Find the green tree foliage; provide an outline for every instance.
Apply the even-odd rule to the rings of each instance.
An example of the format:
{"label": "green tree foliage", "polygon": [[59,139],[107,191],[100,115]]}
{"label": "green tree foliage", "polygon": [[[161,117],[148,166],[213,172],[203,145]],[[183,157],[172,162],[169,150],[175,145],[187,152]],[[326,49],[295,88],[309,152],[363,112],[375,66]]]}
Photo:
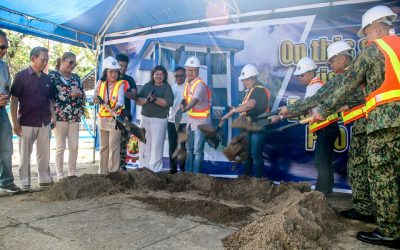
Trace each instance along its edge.
{"label": "green tree foliage", "polygon": [[9,65],[11,74],[13,76],[19,71],[27,67],[30,61],[29,56],[30,51],[33,47],[42,46],[49,49],[49,62],[48,69],[55,69],[57,59],[61,57],[64,52],[71,52],[77,55],[77,60],[78,64],[74,71],[77,74],[82,78],[92,70],[95,68],[95,51],[89,49],[61,43],[29,35],[7,30],[5,30],[7,34],[9,45],[8,53],[6,59]]}

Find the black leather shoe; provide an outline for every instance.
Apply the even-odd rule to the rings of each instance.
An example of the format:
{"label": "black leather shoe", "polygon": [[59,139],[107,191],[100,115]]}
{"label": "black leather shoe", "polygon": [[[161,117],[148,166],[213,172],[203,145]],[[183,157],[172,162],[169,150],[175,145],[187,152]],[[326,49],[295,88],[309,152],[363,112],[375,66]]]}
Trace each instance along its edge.
{"label": "black leather shoe", "polygon": [[356,237],[358,240],[372,244],[387,246],[392,248],[399,249],[400,249],[400,238],[391,238],[384,235],[377,229],[376,229],[372,232],[358,232]]}
{"label": "black leather shoe", "polygon": [[178,172],[177,171],[176,169],[170,169],[169,172],[170,174],[174,174]]}
{"label": "black leather shoe", "polygon": [[353,208],[349,210],[347,210],[341,211],[340,214],[342,217],[353,220],[357,220],[362,221],[368,223],[374,223],[374,217],[371,215],[365,215],[358,212]]}

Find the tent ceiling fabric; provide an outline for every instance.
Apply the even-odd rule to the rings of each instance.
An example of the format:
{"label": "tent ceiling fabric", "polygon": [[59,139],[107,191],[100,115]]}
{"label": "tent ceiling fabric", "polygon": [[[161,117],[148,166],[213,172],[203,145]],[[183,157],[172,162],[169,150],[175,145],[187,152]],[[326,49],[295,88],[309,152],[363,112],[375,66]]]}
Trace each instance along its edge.
{"label": "tent ceiling fabric", "polygon": [[[41,0],[39,5],[38,1],[26,0],[1,0],[0,7],[0,27],[11,29],[73,44],[84,42],[90,47],[95,47],[95,37],[100,31],[112,11],[119,2],[124,2],[123,7],[107,29],[105,34],[127,31],[166,24],[170,24],[195,20],[205,19],[265,10],[275,10],[281,8],[287,8],[313,4],[327,4],[335,1],[321,0],[282,0],[278,1],[256,0],[167,0],[163,1],[157,0],[75,0]],[[343,2],[355,2],[349,0]]]}

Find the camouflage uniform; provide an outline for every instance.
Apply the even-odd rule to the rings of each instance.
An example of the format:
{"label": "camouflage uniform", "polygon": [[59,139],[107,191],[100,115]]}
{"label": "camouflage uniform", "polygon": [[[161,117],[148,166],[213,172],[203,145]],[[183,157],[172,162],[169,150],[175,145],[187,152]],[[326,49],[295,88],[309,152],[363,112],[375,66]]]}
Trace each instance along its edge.
{"label": "camouflage uniform", "polygon": [[[337,74],[333,77],[317,91],[314,95],[304,98],[298,100],[291,105],[288,106],[288,114],[291,115],[301,115],[307,112],[313,108],[319,106],[317,105],[321,104],[321,100],[325,100],[329,98],[329,97],[335,89],[339,87],[343,80],[344,75],[341,73],[342,74]],[[334,113],[336,112],[331,112]]]}
{"label": "camouflage uniform", "polygon": [[[353,208],[358,212],[365,215],[370,215],[372,209],[367,171],[368,167],[366,146],[367,144],[365,129],[365,118],[362,118],[354,122],[352,129],[352,137],[350,141],[349,159],[347,165],[349,180],[352,186],[353,200]],[[342,72],[333,77],[313,96],[297,100],[293,105],[288,106],[289,115],[301,114],[321,104],[321,100],[327,100],[334,91],[340,87],[344,79],[344,72]],[[365,103],[363,90],[360,85],[355,91],[353,95],[346,101],[347,105],[351,108],[359,105]]]}
{"label": "camouflage uniform", "polygon": [[[400,176],[400,102],[397,101],[378,106],[369,112],[366,124],[368,164],[369,164],[368,175],[370,186],[372,200],[377,210],[377,216],[378,230],[387,236],[396,238],[400,236],[399,188]],[[344,82],[341,87],[334,91],[331,99],[327,100],[318,107],[319,113],[323,116],[327,116],[339,108],[346,98],[350,96],[359,85],[364,82],[366,83],[366,92],[367,96],[373,91],[379,88],[384,81],[385,73],[385,59],[383,54],[377,47],[374,42],[363,50],[352,64],[345,74]]]}
{"label": "camouflage uniform", "polygon": [[364,118],[360,118],[353,123],[350,144],[350,148],[348,154],[349,158],[347,163],[348,177],[350,183],[352,187],[352,191],[353,207],[356,211],[364,215],[371,215],[372,211],[372,203],[370,195],[370,188],[368,178],[368,165],[367,142],[366,131],[365,133],[366,119]]}

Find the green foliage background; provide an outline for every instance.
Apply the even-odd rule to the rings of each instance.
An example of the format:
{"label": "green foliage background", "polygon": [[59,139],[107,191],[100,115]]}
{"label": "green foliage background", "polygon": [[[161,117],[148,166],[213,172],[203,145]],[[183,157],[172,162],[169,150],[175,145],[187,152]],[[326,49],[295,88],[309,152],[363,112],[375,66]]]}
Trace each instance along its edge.
{"label": "green foliage background", "polygon": [[8,30],[4,30],[7,34],[9,45],[7,56],[4,58],[7,62],[10,68],[11,75],[14,76],[19,71],[29,66],[30,61],[29,56],[30,51],[33,47],[42,46],[49,49],[49,60],[48,69],[51,70],[55,68],[57,58],[61,57],[63,53],[69,51],[77,55],[77,60],[78,64],[74,71],[77,74],[82,78],[92,70],[95,68],[95,51],[85,48],[69,45],[37,37]]}

